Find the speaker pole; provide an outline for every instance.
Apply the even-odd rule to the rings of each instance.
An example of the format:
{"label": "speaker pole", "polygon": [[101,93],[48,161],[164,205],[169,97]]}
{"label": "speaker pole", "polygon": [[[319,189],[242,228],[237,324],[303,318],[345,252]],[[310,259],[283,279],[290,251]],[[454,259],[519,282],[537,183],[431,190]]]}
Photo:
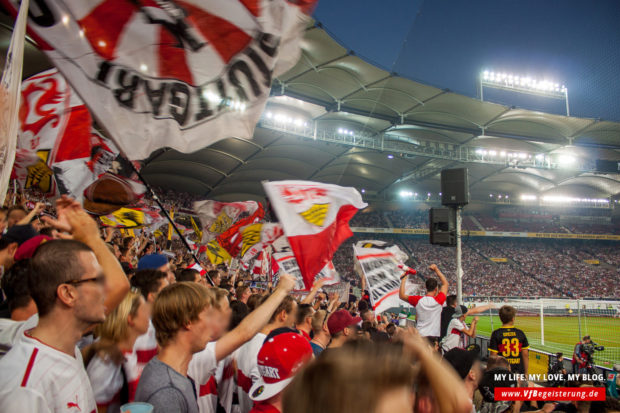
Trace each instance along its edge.
{"label": "speaker pole", "polygon": [[457,301],[459,305],[463,305],[462,288],[462,278],[463,274],[462,263],[461,233],[461,228],[462,220],[461,213],[462,207],[457,205],[456,210],[456,256],[457,278]]}

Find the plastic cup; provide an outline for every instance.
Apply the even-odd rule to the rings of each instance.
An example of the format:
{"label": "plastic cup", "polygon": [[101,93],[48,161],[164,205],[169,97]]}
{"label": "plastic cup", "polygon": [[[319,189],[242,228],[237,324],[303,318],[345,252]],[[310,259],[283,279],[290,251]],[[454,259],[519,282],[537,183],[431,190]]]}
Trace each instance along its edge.
{"label": "plastic cup", "polygon": [[121,406],[120,409],[121,413],[152,413],[154,408],[152,404],[141,402],[134,402],[132,403],[128,403]]}

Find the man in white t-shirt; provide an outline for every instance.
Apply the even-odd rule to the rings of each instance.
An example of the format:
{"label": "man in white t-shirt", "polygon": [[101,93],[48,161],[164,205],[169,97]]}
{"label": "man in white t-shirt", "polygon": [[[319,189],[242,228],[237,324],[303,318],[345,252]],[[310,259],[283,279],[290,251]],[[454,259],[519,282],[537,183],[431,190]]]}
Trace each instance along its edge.
{"label": "man in white t-shirt", "polygon": [[455,311],[449,324],[448,325],[446,335],[441,342],[441,347],[445,353],[454,348],[466,349],[467,346],[465,335],[474,338],[476,333],[476,326],[479,319],[476,315],[473,320],[469,329],[465,322],[466,315],[468,310],[466,306],[461,305],[456,307]]}
{"label": "man in white t-shirt", "polygon": [[[269,322],[282,306],[286,307],[292,299],[288,294],[294,287],[295,279],[289,275],[283,275],[273,293],[259,306],[244,318],[237,327],[226,333],[232,314],[228,300],[224,290],[217,288],[211,289],[215,296],[214,306],[217,313],[217,322],[212,327],[211,335],[213,341],[209,343],[204,351],[194,354],[188,368],[188,375],[194,380],[200,413],[215,413],[217,409],[217,384],[216,369],[221,366],[223,380],[224,370],[230,380],[231,368],[225,369],[233,363],[229,356],[244,345],[263,335],[264,329],[271,329]],[[292,315],[289,324],[294,322],[294,315]]]}
{"label": "man in white t-shirt", "polygon": [[436,274],[442,284],[440,288],[436,279],[432,278],[427,279],[425,283],[427,292],[425,296],[408,296],[405,291],[406,281],[409,273],[405,272],[401,277],[401,283],[399,293],[399,298],[414,306],[416,310],[417,328],[421,336],[431,339],[436,339],[440,336],[441,318],[442,307],[445,302],[449,284],[446,278],[435,264],[431,264],[428,268]]}
{"label": "man in white t-shirt", "polygon": [[96,406],[89,380],[84,368],[80,352],[76,346],[85,331],[105,319],[106,307],[112,309],[116,307],[129,289],[129,284],[119,263],[100,237],[96,222],[73,200],[63,197],[56,203],[60,221],[49,220],[58,228],[72,233],[74,240],[55,240],[44,243],[37,250],[31,262],[32,270],[28,278],[29,289],[39,311],[39,319],[35,328],[21,332],[11,349],[0,362],[0,368],[5,374],[0,375],[0,412],[96,412]]}

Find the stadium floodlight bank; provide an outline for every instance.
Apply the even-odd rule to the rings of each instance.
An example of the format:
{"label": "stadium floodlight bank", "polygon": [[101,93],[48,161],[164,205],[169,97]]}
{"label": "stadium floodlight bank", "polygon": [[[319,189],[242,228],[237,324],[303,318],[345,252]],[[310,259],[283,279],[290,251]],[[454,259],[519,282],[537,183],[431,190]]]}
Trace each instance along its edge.
{"label": "stadium floodlight bank", "polygon": [[489,70],[484,70],[479,77],[479,91],[481,101],[484,101],[484,87],[544,97],[549,98],[565,100],[566,106],[566,116],[570,116],[568,96],[568,90],[565,85],[546,79],[537,79],[530,76],[516,75],[511,73],[501,72],[496,72]]}

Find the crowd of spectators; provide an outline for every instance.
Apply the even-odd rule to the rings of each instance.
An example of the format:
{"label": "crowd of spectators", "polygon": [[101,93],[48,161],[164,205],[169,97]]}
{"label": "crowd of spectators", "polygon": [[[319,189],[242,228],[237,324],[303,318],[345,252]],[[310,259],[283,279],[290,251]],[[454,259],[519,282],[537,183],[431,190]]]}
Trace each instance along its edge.
{"label": "crowd of spectators", "polygon": [[[0,371],[20,374],[2,374],[0,380],[0,411],[87,411],[118,412],[123,402],[147,402],[154,406],[153,412],[282,412],[415,411],[426,405],[430,411],[470,413],[481,376],[473,355],[461,348],[452,349],[442,364],[436,340],[424,340],[416,330],[397,327],[397,317],[375,315],[354,264],[352,245],[361,240],[376,239],[398,246],[411,257],[405,263],[418,271],[412,281],[434,291],[435,297],[400,297],[417,303],[417,312],[442,301],[457,288],[454,250],[430,245],[426,237],[399,237],[383,234],[361,234],[346,241],[332,259],[343,280],[362,289],[361,299],[350,293],[345,299],[322,291],[323,281],[318,281],[307,294],[294,293],[295,278],[282,274],[277,285],[256,282],[250,272],[210,264],[203,254],[197,262],[181,241],[139,230],[134,234],[100,226],[76,201],[63,196],[54,204],[34,194],[10,194],[0,214],[0,254],[2,298],[0,309]],[[463,238],[463,291],[466,296],[577,297],[619,297],[618,249],[605,242]],[[360,226],[385,224],[383,212],[371,212],[358,218]],[[180,201],[162,199],[166,207],[185,208],[194,200],[189,196]],[[421,225],[428,213],[419,211],[412,214],[412,222]],[[410,219],[408,214],[389,213],[388,220]],[[506,258],[504,263],[493,262],[490,258]],[[600,265],[584,263],[598,258]],[[556,406],[547,404],[544,411],[550,411]],[[424,322],[436,323],[433,315]]]}
{"label": "crowd of spectators", "polygon": [[[464,214],[462,218],[462,231],[530,232],[547,233],[605,234],[620,234],[620,225],[615,225],[611,223],[583,223],[578,221],[585,216],[601,219],[599,210],[586,211],[579,209],[569,211],[573,213],[582,212],[583,216],[573,216],[573,222],[569,216],[560,220],[560,215],[543,214],[539,211],[501,212],[496,216],[477,213],[472,215]],[[358,213],[350,223],[355,227],[395,228],[414,229],[429,229],[429,210],[408,210],[404,209],[393,211],[380,211],[374,210],[369,213]]]}
{"label": "crowd of spectators", "polygon": [[381,211],[374,210],[369,212],[362,211],[358,213],[352,218],[350,222],[350,226],[355,227],[387,228],[389,226],[384,217],[384,213]]}
{"label": "crowd of spectators", "polygon": [[[0,364],[0,411],[37,411],[60,412],[83,411],[118,412],[122,403],[143,402],[153,405],[153,412],[300,412],[349,411],[333,407],[360,405],[359,391],[367,395],[362,408],[378,411],[395,403],[412,412],[415,400],[422,400],[440,411],[470,412],[473,402],[455,373],[416,331],[395,327],[395,317],[375,317],[366,298],[329,296],[321,292],[322,282],[317,282],[308,294],[297,299],[291,294],[296,281],[289,275],[281,274],[277,286],[258,287],[249,273],[193,260],[177,241],[169,242],[164,236],[157,240],[145,231],[133,237],[112,228],[103,228],[74,200],[63,196],[38,222],[45,205],[35,203],[33,210],[17,205],[1,211],[2,318],[0,322],[0,347],[4,352]],[[315,376],[312,370],[356,371],[359,365],[382,366],[345,393],[346,377],[333,374],[321,374],[320,384],[328,390],[314,393],[312,403],[303,401]],[[414,391],[413,382],[423,391]]]}

